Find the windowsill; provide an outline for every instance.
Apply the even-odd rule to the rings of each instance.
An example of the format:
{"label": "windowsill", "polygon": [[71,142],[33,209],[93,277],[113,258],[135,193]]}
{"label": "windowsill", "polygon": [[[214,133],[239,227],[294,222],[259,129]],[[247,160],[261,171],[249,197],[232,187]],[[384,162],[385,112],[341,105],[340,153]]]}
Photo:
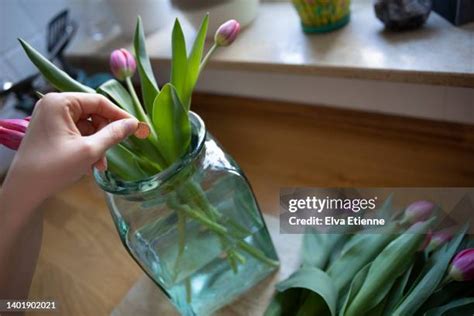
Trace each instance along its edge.
{"label": "windowsill", "polygon": [[[353,0],[351,22],[341,30],[321,35],[308,36],[301,31],[299,18],[290,3],[262,3],[258,19],[245,30],[231,48],[220,50],[209,64],[209,69],[267,72],[301,75],[312,75],[335,77],[466,87],[474,87],[474,23],[461,27],[455,27],[433,12],[424,27],[416,31],[397,33],[386,32],[374,15],[371,0]],[[122,39],[118,36],[109,42],[93,43],[84,39],[78,40],[68,54],[71,62],[89,67],[93,64],[97,71],[101,64],[106,67],[106,61],[111,50],[118,47],[130,47],[131,40]],[[159,69],[169,65],[171,22],[166,27],[147,37],[147,45],[153,66]],[[195,36],[192,28],[185,22],[183,26],[188,40]]]}

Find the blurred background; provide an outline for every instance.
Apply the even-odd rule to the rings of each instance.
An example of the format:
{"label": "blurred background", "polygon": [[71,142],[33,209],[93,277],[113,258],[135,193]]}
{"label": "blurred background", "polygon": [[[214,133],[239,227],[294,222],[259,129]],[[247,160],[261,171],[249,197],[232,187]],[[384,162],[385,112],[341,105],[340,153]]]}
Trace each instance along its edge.
{"label": "blurred background", "polygon": [[[202,75],[193,98],[192,109],[202,116],[209,130],[239,163],[249,178],[264,213],[277,214],[280,188],[293,186],[324,187],[473,187],[474,178],[474,3],[470,0],[266,0],[0,0],[0,118],[24,117],[30,114],[36,101],[35,91],[47,92],[53,90],[41,79],[16,40],[19,36],[80,81],[94,88],[109,79],[108,58],[113,48],[130,48],[137,14],[144,19],[147,47],[158,82],[169,81],[171,27],[175,17],[181,19],[188,42],[194,38],[196,28],[205,13],[210,12],[210,42],[217,25],[233,17],[244,26],[240,36],[231,47],[219,50]],[[141,273],[122,248],[101,193],[89,177],[46,202],[44,244],[30,296],[37,298],[55,297],[60,303],[62,311],[66,315],[105,314],[112,312]],[[6,172],[15,152],[0,147],[0,179]]]}

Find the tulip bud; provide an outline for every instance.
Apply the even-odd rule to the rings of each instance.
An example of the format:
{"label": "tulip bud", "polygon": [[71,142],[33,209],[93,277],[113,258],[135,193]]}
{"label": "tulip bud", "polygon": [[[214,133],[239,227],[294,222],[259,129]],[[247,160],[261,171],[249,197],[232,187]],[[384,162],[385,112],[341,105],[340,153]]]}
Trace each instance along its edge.
{"label": "tulip bud", "polygon": [[456,255],[452,261],[449,271],[449,276],[452,280],[459,281],[469,281],[474,280],[474,248],[469,248],[471,249],[466,249],[460,252]]}
{"label": "tulip bud", "polygon": [[232,44],[238,35],[240,31],[240,23],[235,20],[229,20],[220,26],[216,32],[215,37],[215,42],[217,46],[228,46]]}
{"label": "tulip bud", "polygon": [[13,150],[18,150],[18,149],[25,134],[19,131],[8,129],[1,126],[0,127],[0,144],[1,144]]}
{"label": "tulip bud", "polygon": [[435,207],[435,206],[432,202],[424,200],[420,200],[415,202],[411,204],[406,208],[402,222],[407,223],[414,223],[427,220],[431,215]]}
{"label": "tulip bud", "polygon": [[446,243],[452,239],[456,230],[456,227],[449,227],[451,228],[446,228],[437,232],[433,233],[431,240],[427,248],[428,251],[432,251],[438,248]]}
{"label": "tulip bud", "polygon": [[112,72],[117,79],[122,81],[129,77],[131,77],[134,75],[136,68],[136,63],[135,59],[131,53],[125,49],[121,48],[123,49],[114,50],[110,57],[110,67]]}
{"label": "tulip bud", "polygon": [[25,133],[30,122],[25,119],[2,119],[4,120],[0,120],[0,127],[16,131],[23,133]]}

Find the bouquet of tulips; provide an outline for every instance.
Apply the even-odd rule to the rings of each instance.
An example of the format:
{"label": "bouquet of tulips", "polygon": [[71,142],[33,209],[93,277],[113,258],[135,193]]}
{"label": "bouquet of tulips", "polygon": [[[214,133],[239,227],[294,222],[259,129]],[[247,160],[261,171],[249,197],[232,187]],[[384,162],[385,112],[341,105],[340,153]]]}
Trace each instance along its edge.
{"label": "bouquet of tulips", "polygon": [[[138,19],[133,45],[134,55],[125,49],[116,50],[111,54],[110,61],[111,70],[115,77],[94,90],[76,81],[45,58],[23,40],[19,40],[29,58],[49,82],[57,89],[64,92],[79,92],[103,94],[123,109],[133,115],[140,121],[147,123],[151,130],[150,136],[145,140],[140,140],[135,137],[130,138],[107,152],[108,169],[124,180],[138,180],[155,174],[167,168],[188,151],[191,139],[191,128],[188,113],[190,109],[192,92],[201,72],[209,59],[218,47],[229,46],[239,34],[240,26],[237,21],[231,20],[222,25],[215,34],[214,44],[204,56],[204,46],[207,33],[208,19],[206,15],[198,32],[191,50],[188,54],[182,29],[178,19],[174,25],[172,39],[172,61],[170,82],[160,88],[157,83],[146,51],[144,34],[141,19]],[[137,95],[131,80],[137,69],[140,80],[142,101]],[[10,134],[14,139],[17,135]]]}
{"label": "bouquet of tulips", "polygon": [[[287,279],[276,285],[276,294],[265,312],[265,316],[285,315],[312,316],[349,316],[372,315],[376,316],[443,315],[474,315],[474,243],[466,234],[469,224],[459,227],[453,226],[433,232],[436,226],[435,205],[428,201],[417,201],[408,206],[402,215],[392,222],[376,231],[366,231],[351,235],[340,233],[325,234],[309,233],[304,235],[302,266]],[[390,197],[381,209],[386,210],[390,209]]]}
{"label": "bouquet of tulips", "polygon": [[[99,93],[107,97],[118,106],[149,126],[150,134],[145,140],[132,136],[106,152],[108,171],[123,181],[141,180],[155,175],[169,167],[188,153],[191,141],[191,125],[189,117],[192,93],[199,76],[209,59],[217,48],[228,46],[234,41],[241,27],[237,21],[231,20],[225,23],[217,30],[212,47],[204,55],[205,43],[208,26],[208,15],[203,20],[191,49],[188,53],[180,22],[176,19],[172,33],[171,80],[160,88],[157,84],[145,46],[145,39],[141,19],[138,18],[133,44],[134,53],[121,49],[113,51],[110,58],[111,70],[116,79],[109,80],[95,90],[76,81],[45,58],[26,42],[20,39],[21,44],[30,59],[49,82],[60,91],[69,92]],[[244,240],[241,236],[228,230],[222,222],[222,217],[210,204],[199,184],[186,182],[187,187],[178,194],[188,194],[167,202],[175,209],[181,209],[178,230],[181,235],[180,240],[184,240],[185,230],[183,216],[191,218],[219,237],[227,259],[233,271],[237,273],[237,265],[246,263],[241,253],[243,252],[271,266],[277,266],[278,262],[270,259],[260,250]],[[0,142],[12,149],[17,149],[27,127],[28,120],[5,120],[0,123]],[[141,100],[136,92],[131,79],[137,70],[141,85]],[[191,203],[200,207],[191,207],[177,203],[178,198],[182,201]],[[182,253],[186,245],[181,242],[179,253]],[[229,240],[237,241],[230,245]],[[177,261],[176,267],[180,266]],[[180,272],[174,271],[176,275]]]}

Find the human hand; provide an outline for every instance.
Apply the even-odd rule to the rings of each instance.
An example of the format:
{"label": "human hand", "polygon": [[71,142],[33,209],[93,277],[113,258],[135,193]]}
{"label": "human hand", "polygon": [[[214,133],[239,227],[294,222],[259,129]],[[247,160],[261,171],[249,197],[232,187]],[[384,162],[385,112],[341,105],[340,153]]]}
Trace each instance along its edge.
{"label": "human hand", "polygon": [[38,202],[55,193],[64,187],[78,180],[94,166],[101,170],[106,170],[106,161],[104,157],[106,150],[132,134],[140,138],[148,137],[149,130],[146,125],[119,108],[104,97],[98,94],[74,93],[51,93],[44,96],[37,104],[26,134],[16,155],[5,183],[14,182],[24,190],[33,195]]}

